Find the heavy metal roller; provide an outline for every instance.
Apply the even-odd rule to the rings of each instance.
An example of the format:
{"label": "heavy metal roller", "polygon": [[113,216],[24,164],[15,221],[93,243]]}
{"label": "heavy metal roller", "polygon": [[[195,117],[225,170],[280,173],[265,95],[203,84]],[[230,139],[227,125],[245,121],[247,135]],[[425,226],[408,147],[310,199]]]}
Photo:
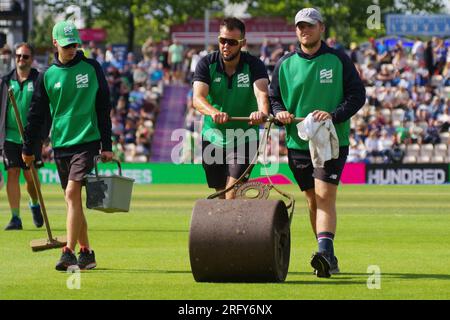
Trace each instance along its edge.
{"label": "heavy metal roller", "polygon": [[[257,154],[244,174],[237,180],[236,184],[221,192],[213,194],[206,199],[198,200],[194,206],[190,228],[189,249],[191,268],[195,280],[199,282],[281,282],[285,280],[288,271],[290,256],[290,226],[295,202],[292,195],[287,194],[276,188],[273,184],[267,185],[257,182],[240,183],[256,163],[258,155]],[[270,116],[266,121],[264,137],[259,151],[264,150],[270,128],[275,120]],[[280,194],[290,200],[287,206],[282,200],[268,200],[270,189],[274,189]],[[236,199],[231,200],[213,199],[232,189],[236,189]],[[249,121],[249,118],[231,118],[230,120]],[[248,197],[250,191],[258,193]],[[295,121],[302,121],[300,117]]]}

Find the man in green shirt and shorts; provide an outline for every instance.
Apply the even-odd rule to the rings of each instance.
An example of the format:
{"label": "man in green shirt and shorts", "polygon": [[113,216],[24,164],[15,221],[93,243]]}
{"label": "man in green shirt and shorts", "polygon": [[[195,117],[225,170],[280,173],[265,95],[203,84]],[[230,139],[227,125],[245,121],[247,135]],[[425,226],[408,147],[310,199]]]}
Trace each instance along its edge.
{"label": "man in green shirt and shorts", "polygon": [[[97,61],[85,57],[82,51],[77,50],[81,43],[78,31],[73,23],[67,21],[63,21],[56,24],[53,29],[53,44],[57,50],[53,64],[39,76],[32,100],[28,118],[28,124],[25,129],[25,141],[22,155],[26,164],[33,162],[32,149],[36,142],[36,134],[47,116],[51,116],[52,121],[51,132],[51,139],[56,164],[67,204],[67,246],[63,248],[62,256],[56,265],[57,270],[64,271],[68,268],[77,265],[81,269],[91,269],[96,267],[95,255],[89,244],[87,223],[82,206],[81,191],[85,175],[91,171],[94,165],[94,157],[101,151],[102,161],[109,161],[113,158],[111,135],[110,103],[109,90],[103,71]],[[74,254],[77,243],[81,246],[78,259]]]}
{"label": "man in green shirt and shorts", "polygon": [[[11,220],[5,228],[5,230],[20,230],[23,228],[20,216],[20,203],[21,193],[19,181],[21,171],[26,181],[26,186],[30,199],[29,206],[33,216],[33,221],[36,227],[41,227],[43,224],[43,219],[37,195],[29,169],[23,161],[21,156],[22,152],[22,140],[16,120],[15,113],[8,96],[8,89],[12,89],[16,100],[20,115],[21,120],[24,126],[27,118],[31,100],[39,73],[36,69],[32,68],[34,57],[34,49],[29,43],[20,43],[15,46],[15,54],[16,68],[6,75],[0,81],[0,103],[1,107],[0,124],[0,150],[3,150],[3,157],[5,168],[7,172],[7,194],[12,216]],[[41,140],[36,145],[34,152],[35,156],[35,167],[39,168],[43,166],[41,159]]]}
{"label": "man in green shirt and shorts", "polygon": [[[214,188],[217,192],[222,191],[234,184],[237,180],[246,170],[257,151],[259,132],[259,125],[263,122],[269,111],[268,92],[268,76],[264,64],[257,58],[241,50],[246,43],[245,36],[245,25],[237,18],[227,18],[220,24],[219,43],[219,51],[211,53],[200,60],[196,68],[193,79],[193,103],[195,108],[204,115],[204,123],[202,131],[203,144],[202,146],[203,164],[209,188]],[[229,117],[249,117],[251,121],[245,122],[229,121]],[[233,189],[223,196],[227,199],[233,199],[235,194]]]}
{"label": "man in green shirt and shorts", "polygon": [[[339,271],[337,258],[334,254],[334,238],[336,231],[336,197],[338,184],[347,158],[349,142],[350,119],[365,103],[365,88],[351,60],[345,53],[329,47],[321,39],[325,26],[321,14],[314,8],[305,8],[297,13],[295,18],[296,34],[300,44],[296,52],[290,53],[281,58],[275,67],[270,88],[270,101],[272,110],[277,120],[286,125],[286,137],[289,165],[300,188],[306,195],[312,227],[318,242],[318,251],[313,254],[311,264],[318,277],[328,277]],[[324,167],[313,168],[308,142],[299,137],[297,127],[292,121],[293,117],[305,117],[312,112],[315,121],[332,120],[339,140],[339,157],[325,162]]]}

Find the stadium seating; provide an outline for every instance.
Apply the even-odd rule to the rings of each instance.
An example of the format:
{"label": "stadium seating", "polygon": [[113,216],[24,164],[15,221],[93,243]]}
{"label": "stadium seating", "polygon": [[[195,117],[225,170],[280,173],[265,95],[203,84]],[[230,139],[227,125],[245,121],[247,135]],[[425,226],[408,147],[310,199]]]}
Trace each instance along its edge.
{"label": "stadium seating", "polygon": [[414,156],[405,156],[403,160],[403,163],[416,163],[417,161],[416,157]]}
{"label": "stadium seating", "polygon": [[446,158],[442,156],[434,156],[431,158],[431,162],[434,163],[444,163],[446,160]]}
{"label": "stadium seating", "polygon": [[448,148],[447,144],[442,143],[440,144],[435,145],[434,150],[434,156],[440,156],[445,157],[447,156],[447,152]]}
{"label": "stadium seating", "polygon": [[434,146],[431,144],[420,145],[420,156],[429,157],[431,157],[433,154]]}
{"label": "stadium seating", "polygon": [[444,143],[449,143],[450,141],[450,132],[442,132],[444,133],[440,133],[441,142]]}
{"label": "stadium seating", "polygon": [[431,157],[429,156],[419,156],[417,159],[417,163],[430,163],[431,161]]}
{"label": "stadium seating", "polygon": [[419,155],[420,149],[420,145],[418,144],[411,144],[406,147],[406,154],[407,156],[411,156],[418,157]]}

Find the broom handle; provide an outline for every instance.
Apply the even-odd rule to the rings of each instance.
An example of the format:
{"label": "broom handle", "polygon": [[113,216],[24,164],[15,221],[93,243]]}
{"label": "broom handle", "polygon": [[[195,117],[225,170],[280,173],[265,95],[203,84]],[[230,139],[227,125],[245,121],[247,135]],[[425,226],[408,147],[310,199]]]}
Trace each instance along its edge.
{"label": "broom handle", "polygon": [[[38,174],[33,162],[30,163],[30,169],[32,174],[32,178],[35,189],[37,193],[43,216],[45,225],[49,240],[53,240],[53,239],[46,211],[45,205],[42,194],[40,188],[40,184]],[[24,141],[24,131],[17,104],[15,99],[13,90],[10,88],[8,91],[9,97],[11,101],[13,108],[16,120],[23,143]]]}

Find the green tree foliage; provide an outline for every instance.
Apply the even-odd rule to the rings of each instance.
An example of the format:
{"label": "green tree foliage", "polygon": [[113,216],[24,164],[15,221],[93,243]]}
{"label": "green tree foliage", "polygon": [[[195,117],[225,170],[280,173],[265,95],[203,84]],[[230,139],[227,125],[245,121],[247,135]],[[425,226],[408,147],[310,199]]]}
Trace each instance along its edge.
{"label": "green tree foliage", "polygon": [[143,43],[149,36],[156,40],[167,38],[169,31],[171,25],[184,22],[190,18],[203,18],[205,9],[215,6],[220,8],[224,7],[223,1],[196,0],[195,2],[183,0],[68,0],[38,0],[37,4],[47,7],[51,12],[58,13],[63,13],[68,6],[73,5],[80,7],[82,15],[85,20],[86,27],[102,27],[106,29],[108,33],[108,41],[113,42],[128,43],[129,49],[133,48],[135,42],[139,44]]}
{"label": "green tree foliage", "polygon": [[[311,1],[303,0],[283,0],[279,1],[263,0],[254,1],[247,0],[249,7],[248,11],[253,16],[279,16],[284,17],[289,21],[293,23],[294,18],[299,9],[306,7],[314,7],[319,9],[324,17],[327,27],[325,36],[335,36],[338,40],[347,44],[353,41],[365,40],[369,37],[377,37],[385,34],[384,23],[386,13],[438,13],[442,11],[444,7],[444,0],[337,0],[317,0]],[[367,20],[370,15],[367,11],[368,7],[374,4],[380,6],[381,20],[381,28],[377,30],[372,30],[367,27]]]}
{"label": "green tree foliage", "polygon": [[54,23],[54,16],[48,13],[38,19],[34,16],[33,23],[33,28],[29,38],[29,41],[34,44],[35,47],[39,49],[48,49],[52,47],[51,39],[52,35],[52,30]]}

